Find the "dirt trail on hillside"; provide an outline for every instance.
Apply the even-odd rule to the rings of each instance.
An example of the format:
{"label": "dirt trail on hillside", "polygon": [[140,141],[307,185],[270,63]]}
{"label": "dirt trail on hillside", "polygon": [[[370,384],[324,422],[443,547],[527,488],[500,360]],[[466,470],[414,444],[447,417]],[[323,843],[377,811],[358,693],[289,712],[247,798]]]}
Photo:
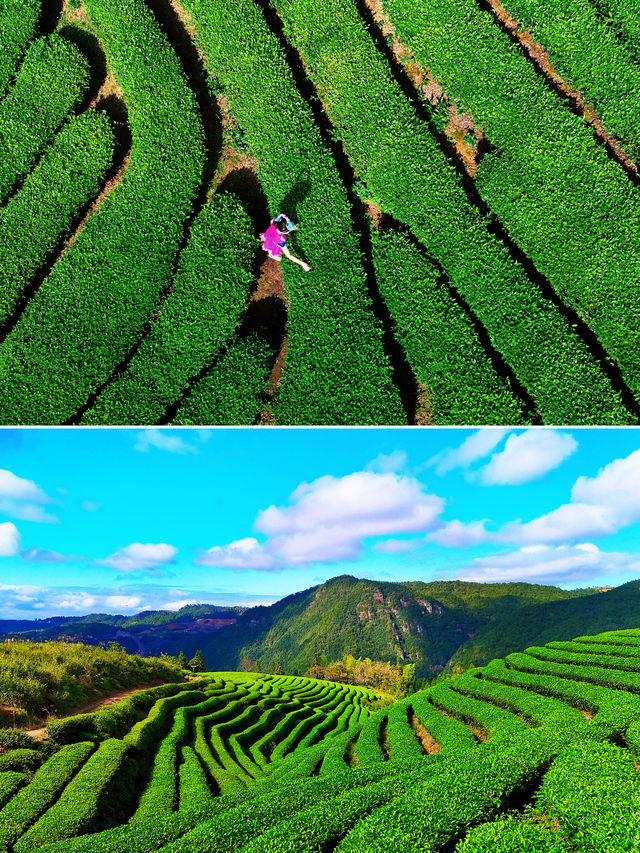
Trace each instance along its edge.
{"label": "dirt trail on hillside", "polygon": [[[158,686],[165,682],[159,681],[155,681],[132,688],[107,695],[81,704],[71,709],[64,716],[86,713],[90,713],[111,705],[125,698],[143,690]],[[46,727],[34,727],[25,730],[27,734],[37,740],[43,740],[46,736]]]}

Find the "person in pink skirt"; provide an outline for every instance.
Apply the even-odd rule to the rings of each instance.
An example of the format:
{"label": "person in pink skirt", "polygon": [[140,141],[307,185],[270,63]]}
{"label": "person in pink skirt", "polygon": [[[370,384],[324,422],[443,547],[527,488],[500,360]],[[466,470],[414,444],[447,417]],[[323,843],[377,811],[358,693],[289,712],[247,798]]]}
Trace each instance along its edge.
{"label": "person in pink skirt", "polygon": [[286,244],[289,234],[298,227],[284,214],[280,214],[270,221],[271,222],[267,230],[260,235],[260,239],[263,248],[268,254],[273,259],[280,263],[282,254],[295,263],[299,265],[307,272],[310,270],[310,266],[300,259],[296,257],[287,249]]}

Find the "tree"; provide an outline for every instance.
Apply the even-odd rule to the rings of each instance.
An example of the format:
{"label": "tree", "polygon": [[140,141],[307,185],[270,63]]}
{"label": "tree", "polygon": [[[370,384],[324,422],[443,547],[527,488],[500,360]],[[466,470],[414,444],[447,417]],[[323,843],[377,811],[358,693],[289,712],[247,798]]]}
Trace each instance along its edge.
{"label": "tree", "polygon": [[204,671],[205,667],[205,663],[202,651],[197,650],[194,655],[192,659],[189,661],[188,665],[194,672],[198,671],[199,672]]}
{"label": "tree", "polygon": [[185,654],[183,650],[180,650],[179,654],[177,658],[177,662],[181,669],[186,669],[188,666],[188,662]]}
{"label": "tree", "polygon": [[262,669],[260,664],[259,661],[255,661],[252,668],[252,672],[257,673],[262,673]]}
{"label": "tree", "polygon": [[254,662],[250,656],[244,656],[241,661],[239,669],[243,672],[247,672],[254,671],[254,666],[255,666]]}

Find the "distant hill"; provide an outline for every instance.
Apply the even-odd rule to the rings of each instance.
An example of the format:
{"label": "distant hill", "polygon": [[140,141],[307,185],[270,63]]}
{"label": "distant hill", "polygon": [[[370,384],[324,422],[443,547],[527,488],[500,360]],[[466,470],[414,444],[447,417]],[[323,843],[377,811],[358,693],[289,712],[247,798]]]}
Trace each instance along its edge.
{"label": "distant hill", "polygon": [[329,660],[341,659],[346,653],[391,662],[416,663],[417,676],[430,678],[455,665],[479,665],[530,645],[571,638],[579,634],[634,627],[640,624],[640,583],[636,581],[608,591],[589,589],[566,591],[553,586],[522,583],[488,584],[453,581],[392,583],[359,579],[346,575],[289,596],[272,605],[248,608],[193,604],[178,611],[148,611],[132,616],[93,614],[82,617],[0,621],[0,633],[40,640],[63,638],[102,646],[114,639],[129,651],[145,655],[176,654],[183,649],[189,658],[198,649],[202,649],[209,669],[236,669],[248,658],[266,670],[279,662],[288,673],[304,673],[316,656],[326,655]]}

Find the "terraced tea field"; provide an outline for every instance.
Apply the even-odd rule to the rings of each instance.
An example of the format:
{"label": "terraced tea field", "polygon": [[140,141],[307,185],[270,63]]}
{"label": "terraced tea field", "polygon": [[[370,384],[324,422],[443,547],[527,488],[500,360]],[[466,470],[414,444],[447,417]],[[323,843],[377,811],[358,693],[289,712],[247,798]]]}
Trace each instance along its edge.
{"label": "terraced tea field", "polygon": [[[640,38],[634,0],[206,0],[2,0],[0,12],[0,423],[282,424],[631,424],[640,421]],[[285,259],[281,268],[261,252],[257,236],[280,210],[298,223],[291,250],[312,265],[309,274]]]}
{"label": "terraced tea field", "polygon": [[143,853],[147,851],[278,851],[354,851],[455,851],[462,853],[534,851],[613,853],[636,849],[640,833],[640,630],[625,630],[532,648],[470,671],[376,711],[369,711],[374,696],[367,690],[308,678],[212,672],[189,684],[158,686],[96,712],[51,722],[47,730],[58,751],[15,749],[0,756],[0,850],[21,853],[38,849],[47,853]]}

